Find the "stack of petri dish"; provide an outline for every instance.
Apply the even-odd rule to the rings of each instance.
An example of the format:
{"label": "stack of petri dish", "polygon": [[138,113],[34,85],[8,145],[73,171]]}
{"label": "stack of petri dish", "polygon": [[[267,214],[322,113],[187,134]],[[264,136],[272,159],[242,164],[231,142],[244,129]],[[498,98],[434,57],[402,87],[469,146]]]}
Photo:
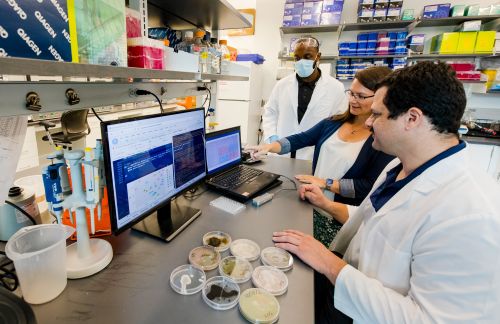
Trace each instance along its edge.
{"label": "stack of petri dish", "polygon": [[285,293],[288,287],[288,281],[287,277],[284,272],[272,266],[258,266],[252,274],[252,281],[255,286],[263,289],[275,296],[279,296]]}
{"label": "stack of petri dish", "polygon": [[240,294],[240,289],[237,283],[231,279],[227,277],[223,276],[216,276],[207,280],[202,292],[202,296],[204,301],[212,308],[218,310],[227,310],[232,308],[237,305],[239,300]]}
{"label": "stack of petri dish", "polygon": [[274,296],[263,289],[257,288],[251,288],[244,291],[240,296],[239,305],[240,312],[249,322],[259,324],[275,323],[279,319],[280,306],[277,300]]}
{"label": "stack of petri dish", "polygon": [[180,294],[185,295],[191,295],[196,293],[200,291],[204,286],[206,281],[206,277],[205,272],[201,269],[193,265],[188,264],[177,267],[173,270],[170,276],[170,284],[174,291]]}
{"label": "stack of petri dish", "polygon": [[230,235],[224,232],[220,231],[213,231],[206,233],[203,237],[203,244],[206,245],[213,246],[217,251],[222,253],[228,249],[230,245],[232,240]]}
{"label": "stack of petri dish", "polygon": [[221,260],[219,264],[219,272],[222,276],[226,276],[232,279],[239,284],[246,282],[252,277],[253,267],[248,260],[233,256],[229,256]]}
{"label": "stack of petri dish", "polygon": [[232,242],[230,246],[230,251],[233,256],[239,257],[247,260],[248,261],[253,261],[258,259],[260,255],[260,248],[256,242],[246,239],[239,239]]}
{"label": "stack of petri dish", "polygon": [[261,260],[264,265],[276,267],[280,270],[285,272],[290,270],[293,266],[293,259],[292,255],[285,250],[275,247],[268,247],[263,249],[261,253]]}
{"label": "stack of petri dish", "polygon": [[189,254],[189,262],[194,265],[199,267],[205,271],[213,270],[217,267],[221,259],[220,254],[213,246],[200,246],[193,249]]}

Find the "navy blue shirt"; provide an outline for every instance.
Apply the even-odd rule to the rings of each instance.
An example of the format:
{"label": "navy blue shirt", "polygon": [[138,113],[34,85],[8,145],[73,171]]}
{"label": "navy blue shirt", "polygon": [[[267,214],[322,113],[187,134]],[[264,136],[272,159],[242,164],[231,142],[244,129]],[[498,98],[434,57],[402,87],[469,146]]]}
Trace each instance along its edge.
{"label": "navy blue shirt", "polygon": [[389,171],[387,172],[387,176],[384,182],[370,195],[370,199],[375,211],[379,210],[398,192],[407,184],[421,174],[427,169],[433,165],[465,148],[465,142],[460,140],[459,144],[448,149],[437,155],[417,168],[409,175],[403,179],[396,181],[397,176],[402,169],[402,165],[401,163]]}

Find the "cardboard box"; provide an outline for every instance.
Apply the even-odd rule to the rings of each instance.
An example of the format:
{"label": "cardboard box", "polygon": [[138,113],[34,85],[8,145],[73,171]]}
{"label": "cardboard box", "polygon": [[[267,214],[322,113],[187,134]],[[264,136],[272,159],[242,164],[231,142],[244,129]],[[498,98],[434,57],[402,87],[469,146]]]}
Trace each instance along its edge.
{"label": "cardboard box", "polygon": [[285,4],[284,12],[284,16],[301,15],[303,9],[304,3],[287,3],[289,4]]}
{"label": "cardboard box", "polygon": [[324,0],[323,2],[322,13],[329,12],[341,13],[343,9],[344,1],[342,0]]}
{"label": "cardboard box", "polygon": [[341,18],[341,14],[339,13],[322,13],[321,16],[320,21],[320,25],[333,25],[340,24]]}
{"label": "cardboard box", "polygon": [[444,33],[437,35],[432,38],[431,47],[431,53],[444,54],[455,54],[457,50],[458,43],[459,37],[459,32],[452,32],[450,33]]}
{"label": "cardboard box", "polygon": [[401,8],[388,8],[387,11],[387,16],[386,20],[389,21],[395,21],[400,20]]}
{"label": "cardboard box", "polygon": [[496,31],[480,31],[477,33],[477,37],[474,52],[477,53],[492,53],[493,51],[495,40],[496,35]]}
{"label": "cardboard box", "polygon": [[408,37],[408,47],[412,52],[421,54],[424,52],[425,34],[415,34]]}
{"label": "cardboard box", "polygon": [[304,6],[302,11],[302,15],[315,14],[321,14],[323,2],[321,1],[318,1],[314,2],[308,2],[304,3]]}
{"label": "cardboard box", "polygon": [[307,15],[302,15],[301,20],[301,26],[318,26],[320,22],[320,19],[321,15],[319,14],[309,14]]}
{"label": "cardboard box", "polygon": [[403,4],[403,0],[390,0],[389,3],[389,8],[402,8]]}
{"label": "cardboard box", "polygon": [[466,32],[462,32],[458,33],[460,34],[458,43],[457,48],[457,53],[460,54],[470,54],[474,53],[477,35],[477,32],[473,31],[467,31]]}
{"label": "cardboard box", "polygon": [[72,60],[71,38],[69,25],[71,21],[74,21],[74,17],[68,17],[67,0],[60,0],[58,3],[61,10],[59,11],[49,0],[41,3],[37,1],[17,1],[16,6],[10,5],[8,1],[0,1],[0,15],[2,18],[0,22],[0,56],[13,57],[20,57],[38,59],[73,62],[79,61],[76,49]]}
{"label": "cardboard box", "polygon": [[284,16],[283,19],[283,26],[286,27],[296,26],[300,26],[301,22],[301,15],[292,15],[290,16]]}
{"label": "cardboard box", "polygon": [[442,4],[437,4],[424,6],[423,14],[422,17],[425,18],[432,18],[430,19],[439,18],[445,18],[449,16],[449,13],[451,5],[450,3],[446,3]]}
{"label": "cardboard box", "polygon": [[388,9],[375,9],[373,17],[373,21],[384,21],[386,20],[387,10]]}
{"label": "cardboard box", "polygon": [[471,21],[466,21],[464,22],[455,29],[455,31],[480,31],[481,29],[481,20],[469,20]]}

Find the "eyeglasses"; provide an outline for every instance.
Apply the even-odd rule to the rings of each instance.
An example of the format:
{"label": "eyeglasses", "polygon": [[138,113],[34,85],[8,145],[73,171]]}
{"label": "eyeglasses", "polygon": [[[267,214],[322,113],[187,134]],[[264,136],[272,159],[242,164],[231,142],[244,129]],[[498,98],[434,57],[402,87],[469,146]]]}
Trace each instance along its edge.
{"label": "eyeglasses", "polygon": [[355,99],[356,100],[360,101],[364,101],[366,99],[374,97],[374,95],[369,96],[365,96],[360,94],[354,93],[353,91],[349,90],[345,90],[345,93],[349,96]]}

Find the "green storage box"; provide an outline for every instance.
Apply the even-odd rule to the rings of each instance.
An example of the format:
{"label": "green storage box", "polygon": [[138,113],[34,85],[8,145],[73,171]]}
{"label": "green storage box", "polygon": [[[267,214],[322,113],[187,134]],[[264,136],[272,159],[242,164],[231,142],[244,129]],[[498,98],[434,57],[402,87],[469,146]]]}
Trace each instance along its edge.
{"label": "green storage box", "polygon": [[125,0],[87,0],[85,1],[74,1],[78,42],[78,51],[81,64],[82,63],[123,66],[127,66],[127,43],[125,21]]}
{"label": "green storage box", "polygon": [[479,33],[478,31],[475,47],[475,53],[492,53],[493,51],[495,40],[496,35],[496,31],[480,31]]}
{"label": "green storage box", "polygon": [[451,8],[450,13],[450,17],[465,16],[466,5],[455,5]]}
{"label": "green storage box", "polygon": [[465,14],[467,16],[475,16],[479,15],[480,4],[476,4],[474,5],[470,5],[466,7]]}
{"label": "green storage box", "polygon": [[457,47],[457,54],[470,54],[474,53],[477,36],[477,32],[471,31],[473,32],[460,32],[459,35],[459,39]]}
{"label": "green storage box", "polygon": [[434,36],[431,41],[431,53],[440,54],[454,54],[456,53],[459,40],[460,33],[456,32],[452,32],[450,33],[445,33]]}

